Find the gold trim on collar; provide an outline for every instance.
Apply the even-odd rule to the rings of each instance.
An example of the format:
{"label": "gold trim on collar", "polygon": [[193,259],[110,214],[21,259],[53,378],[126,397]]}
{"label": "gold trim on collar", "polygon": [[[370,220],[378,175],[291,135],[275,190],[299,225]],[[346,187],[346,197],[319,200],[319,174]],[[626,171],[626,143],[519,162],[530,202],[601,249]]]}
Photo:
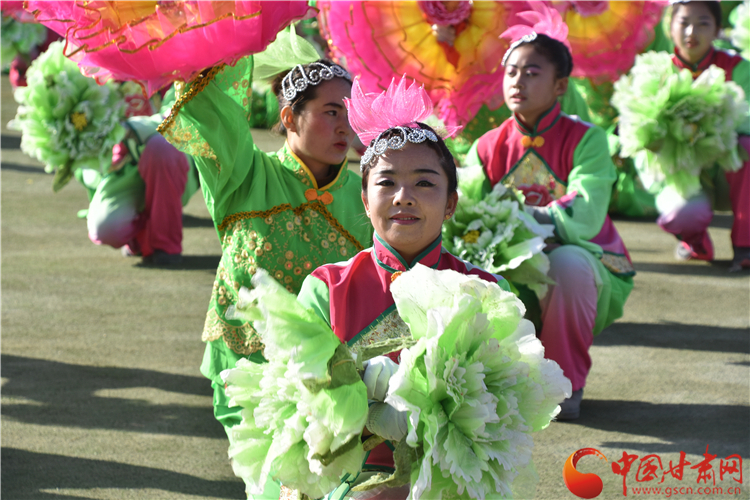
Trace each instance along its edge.
{"label": "gold trim on collar", "polygon": [[339,170],[335,178],[331,182],[326,185],[322,187],[318,187],[317,181],[307,165],[299,158],[289,146],[288,141],[285,141],[285,148],[292,157],[301,167],[311,181],[314,189],[319,190],[324,190],[328,189],[334,185],[340,178],[344,170],[344,165],[348,160],[345,159],[343,163],[339,166]]}

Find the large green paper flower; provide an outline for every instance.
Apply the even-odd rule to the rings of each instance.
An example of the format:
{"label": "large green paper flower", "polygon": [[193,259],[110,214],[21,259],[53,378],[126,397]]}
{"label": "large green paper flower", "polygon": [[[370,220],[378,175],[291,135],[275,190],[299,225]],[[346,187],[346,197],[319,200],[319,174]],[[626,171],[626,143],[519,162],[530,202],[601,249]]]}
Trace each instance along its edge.
{"label": "large green paper flower", "polygon": [[748,107],[742,90],[735,82],[725,81],[725,71],[712,65],[694,80],[689,69],[679,69],[672,64],[670,55],[663,52],[649,52],[636,57],[636,62],[629,74],[622,77],[616,82],[612,103],[620,113],[619,131],[622,157],[632,157],[648,184],[658,185],[665,182],[686,198],[692,196],[701,188],[697,180],[701,170],[717,164],[727,171],[737,171],[742,165],[738,152],[736,128],[748,117]]}
{"label": "large green paper flower", "polygon": [[242,406],[242,422],[233,428],[229,452],[235,474],[245,481],[248,493],[261,494],[269,477],[312,498],[320,498],[339,485],[341,476],[347,473],[355,475],[359,472],[365,455],[360,437],[365,425],[368,409],[366,388],[361,379],[350,351],[335,335],[329,326],[311,311],[303,308],[292,294],[260,268],[252,280],[253,290],[241,289],[239,304],[231,307],[226,316],[252,320],[265,345],[264,355],[270,362],[259,365],[242,358],[235,368],[222,372],[232,404]]}
{"label": "large green paper flower", "polygon": [[[443,244],[448,251],[492,273],[498,273],[514,282],[527,285],[543,296],[550,281],[546,275],[549,269],[549,260],[542,251],[545,246],[545,239],[554,236],[554,226],[539,224],[533,217],[524,211],[523,195],[498,183],[493,187],[492,191],[481,199],[476,198],[470,193],[459,192],[459,200],[454,216],[443,224]],[[461,172],[462,177],[473,175],[477,167],[465,167]]]}
{"label": "large green paper flower", "polygon": [[530,473],[533,444],[532,433],[545,428],[559,411],[558,404],[571,394],[571,384],[557,364],[543,358],[544,351],[531,323],[523,318],[525,307],[515,296],[493,283],[451,271],[436,271],[420,265],[402,275],[392,284],[391,289],[400,316],[408,324],[417,344],[402,351],[399,369],[391,380],[386,401],[399,410],[408,412],[409,430],[405,442],[412,450],[396,447],[396,463],[405,463],[404,456],[412,457],[410,499],[505,498],[512,496],[518,475]]}
{"label": "large green paper flower", "polygon": [[19,104],[16,117],[8,126],[23,132],[21,143],[22,151],[45,164],[47,172],[56,171],[53,188],[56,192],[69,182],[77,168],[92,168],[105,173],[111,164],[113,146],[122,140],[127,133],[120,123],[124,116],[124,101],[113,84],[98,85],[94,79],[83,76],[80,72],[78,66],[63,55],[64,42],[55,42],[33,62],[27,72],[27,87],[19,87],[13,95]]}

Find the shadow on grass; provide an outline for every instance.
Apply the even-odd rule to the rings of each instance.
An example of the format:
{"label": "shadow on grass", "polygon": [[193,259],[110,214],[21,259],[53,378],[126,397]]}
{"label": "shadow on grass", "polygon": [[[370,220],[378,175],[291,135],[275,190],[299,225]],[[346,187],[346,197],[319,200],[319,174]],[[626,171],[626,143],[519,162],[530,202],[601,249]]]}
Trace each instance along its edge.
{"label": "shadow on grass", "polygon": [[[731,229],[733,221],[733,215],[730,213],[714,213],[710,227],[716,228]],[[656,216],[634,217],[630,217],[618,214],[610,214],[611,219],[614,221],[619,221],[632,223],[655,224],[657,218]]]}
{"label": "shadow on grass", "polygon": [[215,272],[219,265],[221,259],[221,255],[183,255],[181,264],[158,266],[151,264],[146,264],[138,261],[133,267],[171,271],[196,270],[205,270]]}
{"label": "shadow on grass", "polygon": [[733,224],[734,218],[732,214],[719,214],[715,213],[709,227],[718,228],[731,229]]}
{"label": "shadow on grass", "polygon": [[[209,381],[205,378],[164,373],[150,370],[76,365],[10,355],[1,355],[2,377],[8,380],[2,387],[3,399],[31,400],[32,404],[5,402],[0,409],[2,417],[29,424],[117,430],[225,439],[223,428],[213,419],[210,399],[212,392]],[[174,403],[158,404],[145,400],[97,396],[96,392],[104,390],[132,389],[151,388],[161,391],[192,396],[206,396],[206,406],[188,406]]]}
{"label": "shadow on grass", "polygon": [[205,217],[198,217],[186,214],[183,214],[182,219],[184,229],[185,228],[213,228],[214,226],[212,219]]}
{"label": "shadow on grass", "polygon": [[715,260],[709,263],[698,261],[694,262],[674,263],[652,263],[636,262],[634,265],[636,272],[647,272],[676,275],[682,275],[705,276],[720,278],[738,279],[747,278],[750,274],[748,271],[743,271],[730,273],[729,269],[731,265],[731,260]]}
{"label": "shadow on grass", "polygon": [[3,149],[13,149],[20,150],[21,140],[21,136],[14,136],[3,134],[0,137],[0,147]]}
{"label": "shadow on grass", "polygon": [[2,464],[2,497],[15,500],[32,499],[65,499],[76,498],[69,495],[59,495],[41,490],[70,489],[80,490],[91,489],[151,489],[193,496],[214,498],[237,499],[244,499],[244,486],[240,480],[232,481],[214,481],[172,471],[101,460],[95,460],[34,452],[12,448],[3,448],[1,458]]}
{"label": "shadow on grass", "polygon": [[581,406],[581,418],[565,424],[597,429],[620,434],[628,434],[638,436],[651,436],[665,442],[661,444],[646,443],[608,442],[606,446],[630,449],[658,450],[664,452],[683,452],[701,455],[708,445],[723,458],[735,452],[746,457],[750,452],[747,427],[750,417],[750,407],[737,405],[685,404],[655,404],[638,401],[608,400],[591,400],[584,397]]}
{"label": "shadow on grass", "polygon": [[9,170],[28,173],[48,175],[53,175],[46,173],[43,166],[39,166],[19,165],[14,163],[2,162],[0,165],[0,169],[5,170]]}
{"label": "shadow on grass", "polygon": [[651,215],[638,217],[634,216],[627,216],[622,214],[616,213],[609,213],[610,218],[614,222],[618,221],[635,223],[654,224],[657,218],[657,215]]}
{"label": "shadow on grass", "polygon": [[750,330],[741,328],[716,327],[701,325],[690,325],[671,323],[663,324],[645,324],[618,322],[607,328],[595,341],[596,347],[637,346],[652,348],[665,348],[696,351],[713,352],[741,353],[750,354],[750,343],[749,339]]}

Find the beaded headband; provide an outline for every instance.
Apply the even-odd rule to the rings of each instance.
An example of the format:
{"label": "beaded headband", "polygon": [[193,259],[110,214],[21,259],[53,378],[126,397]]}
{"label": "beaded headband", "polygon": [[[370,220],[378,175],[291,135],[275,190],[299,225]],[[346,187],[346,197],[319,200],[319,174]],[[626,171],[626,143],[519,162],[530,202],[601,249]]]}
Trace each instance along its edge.
{"label": "beaded headband", "polygon": [[304,91],[310,86],[314,86],[338,76],[339,77],[352,80],[350,73],[340,66],[336,64],[329,65],[321,62],[314,62],[307,65],[307,71],[303,65],[299,64],[294,67],[286,74],[282,80],[282,92],[284,96],[288,101],[292,101],[297,94]]}
{"label": "beaded headband", "polygon": [[537,39],[538,34],[536,32],[532,32],[522,36],[520,39],[513,42],[505,53],[500,64],[504,67],[512,51],[524,43],[528,43],[532,42]]}

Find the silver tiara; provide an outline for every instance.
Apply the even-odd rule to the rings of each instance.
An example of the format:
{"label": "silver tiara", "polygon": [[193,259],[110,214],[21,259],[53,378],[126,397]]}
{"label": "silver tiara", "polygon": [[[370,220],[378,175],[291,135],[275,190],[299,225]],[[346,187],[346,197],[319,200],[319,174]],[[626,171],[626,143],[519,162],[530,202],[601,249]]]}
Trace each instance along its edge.
{"label": "silver tiara", "polygon": [[315,62],[307,65],[307,72],[302,65],[298,65],[291,69],[282,80],[282,92],[284,96],[288,101],[292,101],[298,92],[302,92],[310,86],[314,86],[319,84],[325,80],[330,80],[335,77],[342,77],[351,80],[352,78],[349,72],[337,64],[328,65],[320,62]]}
{"label": "silver tiara", "polygon": [[[414,128],[397,126],[380,133],[374,141],[366,150],[361,159],[361,166],[360,170],[364,171],[364,166],[368,165],[375,156],[379,156],[385,153],[387,149],[401,150],[408,142],[416,144],[421,143],[428,139],[433,142],[439,142],[436,134],[430,130],[426,130],[419,128]],[[386,133],[390,131],[397,131],[401,133],[393,136],[388,139],[381,137]]]}
{"label": "silver tiara", "polygon": [[522,44],[527,43],[533,42],[538,36],[536,32],[532,32],[523,36],[519,39],[512,43],[509,48],[504,55],[500,64],[504,67],[512,51]]}

